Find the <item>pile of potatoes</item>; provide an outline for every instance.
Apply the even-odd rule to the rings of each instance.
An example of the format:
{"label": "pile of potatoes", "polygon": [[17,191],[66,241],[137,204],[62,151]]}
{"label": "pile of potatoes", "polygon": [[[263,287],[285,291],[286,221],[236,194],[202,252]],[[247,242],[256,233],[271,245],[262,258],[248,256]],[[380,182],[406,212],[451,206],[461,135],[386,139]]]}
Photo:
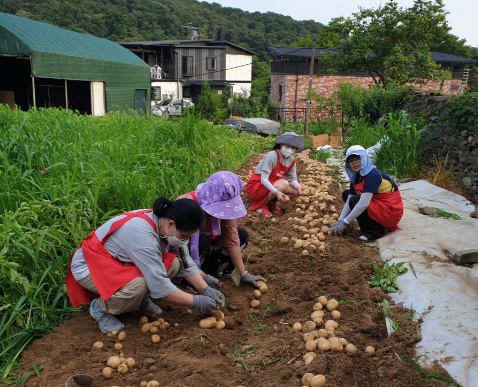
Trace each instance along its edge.
{"label": "pile of potatoes", "polygon": [[267,284],[263,281],[257,281],[257,283],[259,287],[259,289],[255,289],[253,293],[254,299],[250,302],[250,306],[253,308],[259,307],[260,303],[260,299],[262,295],[267,293],[268,289]]}
{"label": "pile of potatoes", "polygon": [[326,380],[325,376],[320,374],[316,375],[315,375],[311,373],[305,373],[302,378],[302,382],[303,386],[312,387],[321,387],[325,385],[326,381]]}
{"label": "pile of potatoes", "polygon": [[[139,320],[139,324],[141,328],[141,332],[147,332],[152,333],[151,340],[155,344],[160,341],[160,336],[157,334],[159,330],[166,329],[170,328],[170,324],[162,318],[158,318],[150,323],[147,316],[142,316]],[[177,326],[177,324],[174,325]]]}
{"label": "pile of potatoes", "polygon": [[211,317],[210,317],[200,320],[199,324],[200,328],[205,329],[210,329],[215,328],[220,330],[224,329],[225,325],[225,320],[224,322],[225,317],[223,312],[219,310],[215,310],[211,312]]}

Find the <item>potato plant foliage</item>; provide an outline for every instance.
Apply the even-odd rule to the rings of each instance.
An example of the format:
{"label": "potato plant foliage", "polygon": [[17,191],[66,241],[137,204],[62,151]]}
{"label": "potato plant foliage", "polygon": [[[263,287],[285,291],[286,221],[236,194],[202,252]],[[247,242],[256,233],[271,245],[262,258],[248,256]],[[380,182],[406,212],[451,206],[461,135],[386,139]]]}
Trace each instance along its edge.
{"label": "potato plant foliage", "polygon": [[87,234],[110,217],[120,212],[141,208],[149,208],[159,195],[173,199],[179,195],[195,189],[196,185],[218,170],[234,170],[252,154],[272,145],[271,140],[252,136],[209,124],[192,115],[180,119],[167,121],[153,117],[141,117],[123,112],[112,113],[102,117],[81,116],[73,112],[55,109],[33,109],[27,113],[0,106],[0,253],[0,378],[8,378],[18,366],[16,359],[28,343],[60,324],[66,313],[74,312],[68,300],[64,280],[70,255]]}

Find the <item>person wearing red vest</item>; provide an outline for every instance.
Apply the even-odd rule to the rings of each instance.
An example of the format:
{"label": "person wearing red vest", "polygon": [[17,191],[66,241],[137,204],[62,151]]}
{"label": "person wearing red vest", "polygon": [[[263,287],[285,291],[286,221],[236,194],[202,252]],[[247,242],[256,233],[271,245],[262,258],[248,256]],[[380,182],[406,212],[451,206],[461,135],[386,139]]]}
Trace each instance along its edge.
{"label": "person wearing red vest", "polygon": [[345,169],[350,179],[350,188],[344,191],[342,195],[345,204],[337,222],[329,230],[329,234],[340,234],[351,221],[357,220],[361,230],[360,241],[373,241],[386,235],[388,231],[394,231],[399,230],[398,224],[403,214],[403,204],[398,187],[388,175],[378,170],[371,162],[368,155],[362,146],[356,145],[350,147],[346,153]]}
{"label": "person wearing red vest", "polygon": [[296,161],[293,155],[296,151],[300,151],[304,150],[304,143],[303,139],[293,132],[286,132],[275,140],[273,150],[266,154],[252,174],[246,186],[246,192],[248,197],[252,203],[250,210],[256,211],[263,214],[267,217],[272,217],[271,212],[279,213],[281,210],[276,201],[284,202],[285,195],[294,198],[302,195],[304,190],[297,181],[296,168]]}
{"label": "person wearing red vest", "polygon": [[192,258],[204,273],[204,280],[211,285],[221,286],[219,280],[215,277],[219,275],[230,274],[235,270],[239,273],[240,282],[250,284],[257,288],[257,280],[266,281],[261,277],[247,273],[242,259],[243,253],[248,243],[248,231],[236,225],[236,219],[246,216],[246,211],[240,195],[244,189],[239,177],[232,172],[222,171],[215,173],[208,178],[206,182],[198,185],[196,190],[178,197],[193,200],[199,204],[204,212],[205,222],[200,231],[199,235],[195,235],[191,240],[190,246]]}
{"label": "person wearing red vest", "polygon": [[[88,235],[70,258],[70,265],[66,277],[66,285],[71,304],[75,307],[91,301],[90,314],[99,324],[100,329],[104,332],[120,331],[125,327],[116,316],[128,312],[139,310],[157,315],[162,314],[162,310],[151,299],[162,299],[166,301],[189,306],[200,312],[207,312],[225,306],[225,297],[219,290],[211,288],[203,279],[197,267],[189,255],[187,247],[190,238],[197,233],[204,220],[202,209],[191,200],[172,201],[160,196],[155,202],[152,209],[127,212],[114,217]],[[182,277],[192,285],[199,294],[191,294],[178,289],[170,280],[174,277]]]}

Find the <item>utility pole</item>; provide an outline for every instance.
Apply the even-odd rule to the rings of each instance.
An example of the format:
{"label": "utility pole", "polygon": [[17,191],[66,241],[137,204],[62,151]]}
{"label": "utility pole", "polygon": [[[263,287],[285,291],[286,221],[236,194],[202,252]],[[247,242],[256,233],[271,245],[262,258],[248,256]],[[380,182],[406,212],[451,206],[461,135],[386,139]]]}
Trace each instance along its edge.
{"label": "utility pole", "polygon": [[[315,52],[316,40],[316,35],[314,32],[313,40],[310,69],[308,88],[308,93],[306,94],[310,95],[309,94],[312,88],[312,81],[314,73]],[[305,116],[304,133],[304,139],[306,139],[308,135],[308,126],[310,107],[310,103],[309,96],[308,96],[307,97],[306,112]]]}

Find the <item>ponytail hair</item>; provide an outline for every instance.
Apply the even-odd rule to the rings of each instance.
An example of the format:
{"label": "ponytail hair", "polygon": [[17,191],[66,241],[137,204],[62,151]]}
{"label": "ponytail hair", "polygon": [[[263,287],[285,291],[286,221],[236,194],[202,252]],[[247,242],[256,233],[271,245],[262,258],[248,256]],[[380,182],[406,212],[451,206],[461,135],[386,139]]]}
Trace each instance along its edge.
{"label": "ponytail hair", "polygon": [[166,218],[174,221],[178,230],[188,232],[198,229],[204,222],[204,216],[203,211],[199,205],[194,200],[188,199],[180,199],[172,201],[164,197],[160,197],[153,203],[153,213],[160,218]]}

